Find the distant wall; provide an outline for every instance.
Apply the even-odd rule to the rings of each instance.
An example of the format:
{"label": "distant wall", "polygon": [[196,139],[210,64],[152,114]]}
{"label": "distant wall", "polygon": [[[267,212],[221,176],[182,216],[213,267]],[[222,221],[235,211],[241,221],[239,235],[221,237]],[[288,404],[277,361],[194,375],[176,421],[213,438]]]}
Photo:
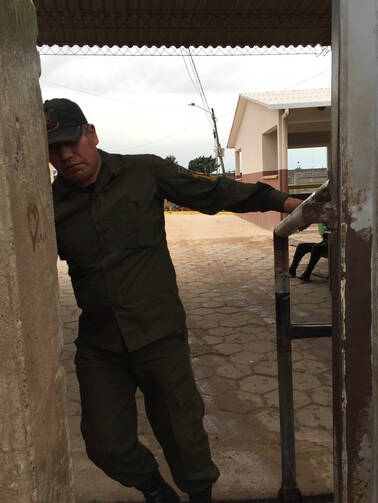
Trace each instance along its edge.
{"label": "distant wall", "polygon": [[9,0],[0,2],[0,84],[2,100],[0,110],[0,367],[0,501],[6,503],[74,503],[64,398],[65,392],[65,375],[57,360],[62,345],[58,307],[58,286],[56,268],[56,247],[51,199],[51,191],[40,89],[38,83],[40,64],[36,46],[37,25],[34,6],[31,0]]}
{"label": "distant wall", "polygon": [[[282,214],[278,212],[272,211],[266,212],[250,212],[242,215],[245,219],[255,224],[268,229],[273,229],[279,224],[282,219]],[[263,176],[269,176],[269,174],[260,172],[262,173],[256,173],[245,175],[243,174],[241,181],[245,183],[255,183],[261,181],[270,185],[276,189],[280,190],[280,178],[276,175],[272,174],[270,179],[264,179]],[[287,174],[287,171],[283,172]]]}
{"label": "distant wall", "polygon": [[[278,114],[277,110],[270,110],[258,104],[248,101],[240,127],[236,141],[236,148],[241,148],[242,166],[242,171],[243,175],[258,173],[269,170],[267,159],[263,160],[263,133],[272,133],[277,126],[278,120]],[[277,169],[277,160],[275,157],[272,161],[271,171]],[[271,143],[274,143],[274,133],[273,135],[264,137],[265,140],[271,138]],[[277,146],[271,145],[274,151],[277,152]]]}

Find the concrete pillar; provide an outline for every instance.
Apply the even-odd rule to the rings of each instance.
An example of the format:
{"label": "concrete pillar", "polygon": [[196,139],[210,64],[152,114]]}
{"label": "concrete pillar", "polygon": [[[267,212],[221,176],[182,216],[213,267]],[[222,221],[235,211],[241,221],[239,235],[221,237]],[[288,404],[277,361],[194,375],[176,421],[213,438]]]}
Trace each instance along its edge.
{"label": "concrete pillar", "polygon": [[1,95],[0,118],[0,379],[0,501],[7,503],[74,503],[65,408],[65,375],[57,360],[62,344],[58,307],[58,287],[56,267],[56,248],[50,182],[41,98],[38,80],[40,72],[40,64],[36,46],[37,31],[35,9],[31,0],[9,0],[0,2],[0,83]]}
{"label": "concrete pillar", "polygon": [[235,178],[239,178],[240,176],[240,151],[241,153],[240,147],[239,149],[235,149]]}
{"label": "concrete pillar", "polygon": [[278,173],[279,177],[280,185],[279,189],[284,192],[288,193],[288,136],[287,117],[289,113],[289,109],[285,110],[278,110],[278,120],[277,137],[277,141],[278,169]]}
{"label": "concrete pillar", "polygon": [[332,269],[335,275],[333,283],[333,331],[335,447],[335,501],[353,503],[378,503],[378,304],[377,300],[378,234],[378,135],[378,38],[378,0],[366,0],[362,3],[354,0],[334,0],[333,5],[332,42],[333,65],[332,124],[332,163],[330,176],[332,196],[336,209],[336,216],[332,231],[333,250]]}

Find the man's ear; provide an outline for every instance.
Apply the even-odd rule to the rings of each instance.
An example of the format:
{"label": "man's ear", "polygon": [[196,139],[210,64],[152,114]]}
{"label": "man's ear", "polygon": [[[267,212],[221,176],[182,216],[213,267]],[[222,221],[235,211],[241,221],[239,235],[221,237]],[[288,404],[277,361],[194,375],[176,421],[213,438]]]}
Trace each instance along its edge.
{"label": "man's ear", "polygon": [[100,142],[99,141],[96,131],[95,126],[91,124],[90,124],[86,127],[88,127],[88,132],[89,136],[91,139],[94,145],[96,145]]}

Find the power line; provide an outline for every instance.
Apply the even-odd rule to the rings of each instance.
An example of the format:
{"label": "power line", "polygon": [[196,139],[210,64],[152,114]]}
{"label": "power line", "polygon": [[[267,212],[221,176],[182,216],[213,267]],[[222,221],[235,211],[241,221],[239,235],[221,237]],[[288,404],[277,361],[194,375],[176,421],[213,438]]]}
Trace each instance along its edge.
{"label": "power line", "polygon": [[210,113],[210,109],[205,95],[199,75],[192,56],[189,49],[188,50],[188,54],[189,62],[191,66],[194,77],[198,85],[198,89],[199,93],[203,107]]}
{"label": "power line", "polygon": [[156,143],[161,141],[165,141],[165,140],[178,135],[185,131],[194,127],[203,122],[203,120],[194,123],[187,127],[166,136],[151,141],[147,143],[135,145],[130,147],[126,147],[127,150],[134,150],[141,147],[147,146],[151,144]]}
{"label": "power line", "polygon": [[296,86],[313,79],[314,78],[322,74],[329,72],[331,68],[329,66],[329,68],[320,72],[305,79],[290,86],[284,89],[287,90],[291,88]]}
{"label": "power line", "polygon": [[189,48],[187,49],[188,53],[190,62],[195,75],[196,80],[199,86],[200,94],[202,102],[204,107],[203,109],[207,111],[211,117],[214,142],[215,150],[217,158],[218,157],[223,174],[225,173],[224,165],[223,160],[223,150],[220,143],[219,138],[214,110],[214,109],[209,106],[199,75],[195,64]]}
{"label": "power line", "polygon": [[183,112],[179,109],[173,109],[160,107],[156,106],[137,103],[115,98],[111,98],[106,96],[88,92],[80,89],[74,88],[61,84],[45,80],[41,78],[41,82],[59,87],[91,96],[110,101],[126,104],[137,107],[149,108],[154,109],[175,112]]}
{"label": "power line", "polygon": [[186,70],[191,81],[195,90],[195,91],[199,92],[199,90],[196,84],[193,79],[188,67],[187,63],[186,62],[185,56],[182,50],[182,56],[185,66]]}
{"label": "power line", "polygon": [[[195,90],[199,95],[201,99],[202,104],[206,111],[210,114],[210,111],[205,101],[206,97],[204,97],[201,88],[201,84],[199,80],[198,72],[196,76],[196,71],[193,59],[191,55],[189,50],[187,50],[188,54],[187,53],[185,58],[183,50],[182,51],[182,55],[186,69],[186,70]],[[205,113],[206,118],[209,122],[210,126],[213,126],[210,117]],[[186,56],[189,61],[189,67],[186,61]],[[193,72],[193,77],[192,75]]]}
{"label": "power line", "polygon": [[[205,121],[203,120],[194,123],[189,126],[169,135],[155,140],[153,140],[147,143],[136,145],[130,147],[126,147],[128,151],[129,150],[132,150],[162,141],[164,141],[181,133],[194,127],[203,122]],[[218,117],[218,121],[224,117],[229,114],[233,113],[233,110],[223,114]]]}

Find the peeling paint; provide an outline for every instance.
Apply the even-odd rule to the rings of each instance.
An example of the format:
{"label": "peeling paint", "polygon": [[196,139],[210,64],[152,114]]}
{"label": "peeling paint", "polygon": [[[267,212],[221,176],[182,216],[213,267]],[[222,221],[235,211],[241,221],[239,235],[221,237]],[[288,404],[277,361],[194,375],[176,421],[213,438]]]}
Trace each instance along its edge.
{"label": "peeling paint", "polygon": [[351,217],[350,221],[351,228],[357,232],[361,232],[365,233],[367,232],[371,232],[371,229],[373,217],[373,204],[371,199],[361,202],[357,205],[352,203],[351,208]]}

